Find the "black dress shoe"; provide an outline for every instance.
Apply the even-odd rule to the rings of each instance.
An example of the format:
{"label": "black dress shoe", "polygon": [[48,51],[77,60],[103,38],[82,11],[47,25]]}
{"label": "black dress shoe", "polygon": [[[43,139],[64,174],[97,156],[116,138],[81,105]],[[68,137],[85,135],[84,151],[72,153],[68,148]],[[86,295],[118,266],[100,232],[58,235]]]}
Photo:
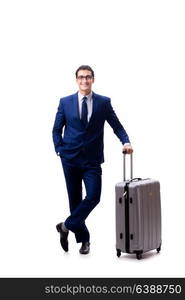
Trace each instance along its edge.
{"label": "black dress shoe", "polygon": [[68,252],[68,236],[69,232],[67,230],[67,232],[62,229],[62,224],[64,223],[60,223],[56,225],[56,228],[57,230],[60,234],[60,241],[61,245],[65,252]]}
{"label": "black dress shoe", "polygon": [[88,242],[83,242],[81,247],[79,251],[81,255],[82,254],[88,254],[90,250],[90,243]]}

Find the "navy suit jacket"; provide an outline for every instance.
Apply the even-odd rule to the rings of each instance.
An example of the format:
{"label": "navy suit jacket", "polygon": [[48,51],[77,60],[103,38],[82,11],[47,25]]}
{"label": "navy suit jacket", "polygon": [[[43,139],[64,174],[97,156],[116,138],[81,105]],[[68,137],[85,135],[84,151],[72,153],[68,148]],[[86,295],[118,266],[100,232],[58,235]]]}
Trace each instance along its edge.
{"label": "navy suit jacket", "polygon": [[115,133],[122,143],[130,143],[129,138],[126,132],[115,113],[111,105],[110,98],[96,94],[93,91],[92,95],[93,103],[93,109],[91,117],[87,127],[84,126],[80,119],[78,101],[78,93],[65,97],[60,99],[60,101],[54,124],[53,131],[53,140],[55,148],[56,153],[68,160],[75,158],[82,150],[86,155],[87,159],[92,163],[99,164],[104,162],[104,154],[103,150],[104,146],[103,140],[104,132],[104,124],[106,120],[109,123]]}

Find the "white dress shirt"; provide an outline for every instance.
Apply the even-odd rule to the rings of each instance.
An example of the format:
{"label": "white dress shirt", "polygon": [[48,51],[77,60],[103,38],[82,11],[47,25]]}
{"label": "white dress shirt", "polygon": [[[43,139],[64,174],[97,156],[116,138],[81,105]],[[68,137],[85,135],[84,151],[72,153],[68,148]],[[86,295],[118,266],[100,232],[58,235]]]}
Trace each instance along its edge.
{"label": "white dress shirt", "polygon": [[92,91],[91,93],[87,95],[83,95],[79,92],[78,93],[78,99],[79,111],[80,117],[81,119],[82,105],[83,101],[82,99],[86,96],[87,98],[86,102],[87,104],[88,115],[87,117],[88,123],[92,114],[93,106]]}

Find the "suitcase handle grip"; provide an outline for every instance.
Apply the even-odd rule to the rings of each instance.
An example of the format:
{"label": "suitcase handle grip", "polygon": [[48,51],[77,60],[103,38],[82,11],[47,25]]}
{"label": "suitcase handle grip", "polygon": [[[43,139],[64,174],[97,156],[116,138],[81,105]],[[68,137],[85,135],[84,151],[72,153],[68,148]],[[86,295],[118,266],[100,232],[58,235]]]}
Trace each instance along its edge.
{"label": "suitcase handle grip", "polygon": [[138,177],[136,178],[134,178],[129,181],[131,182],[143,180],[142,178]]}
{"label": "suitcase handle grip", "polygon": [[126,183],[127,185],[133,182],[138,182],[136,181],[145,180],[141,178],[134,178],[132,179],[131,179]]}
{"label": "suitcase handle grip", "polygon": [[[126,181],[126,153],[127,155],[126,151],[123,151],[123,181]],[[128,155],[130,155],[130,178],[132,181],[133,177],[133,155],[132,153]]]}

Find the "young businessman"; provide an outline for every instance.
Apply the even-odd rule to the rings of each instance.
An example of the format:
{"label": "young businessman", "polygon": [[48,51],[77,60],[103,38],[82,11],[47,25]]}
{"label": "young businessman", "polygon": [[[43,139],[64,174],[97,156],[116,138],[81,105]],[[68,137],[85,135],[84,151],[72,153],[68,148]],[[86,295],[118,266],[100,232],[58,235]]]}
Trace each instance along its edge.
{"label": "young businessman", "polygon": [[[75,235],[77,243],[82,243],[80,250],[80,254],[88,254],[90,250],[90,235],[87,227],[85,223],[86,218],[99,202],[101,193],[101,176],[102,174],[101,165],[104,161],[103,146],[104,123],[107,121],[123,145],[123,150],[130,154],[133,150],[128,135],[117,117],[111,105],[110,98],[96,94],[92,90],[92,85],[94,82],[94,72],[90,66],[84,65],[78,68],[76,72],[76,80],[79,90],[76,94],[61,98],[55,120],[53,131],[53,139],[56,153],[60,156],[63,168],[69,200],[70,214],[64,222],[60,223],[56,226],[57,230],[60,234],[60,240],[62,248],[67,252],[68,250],[68,234],[71,230]],[[86,191],[86,195],[84,199],[82,197],[82,180],[84,183]]]}

